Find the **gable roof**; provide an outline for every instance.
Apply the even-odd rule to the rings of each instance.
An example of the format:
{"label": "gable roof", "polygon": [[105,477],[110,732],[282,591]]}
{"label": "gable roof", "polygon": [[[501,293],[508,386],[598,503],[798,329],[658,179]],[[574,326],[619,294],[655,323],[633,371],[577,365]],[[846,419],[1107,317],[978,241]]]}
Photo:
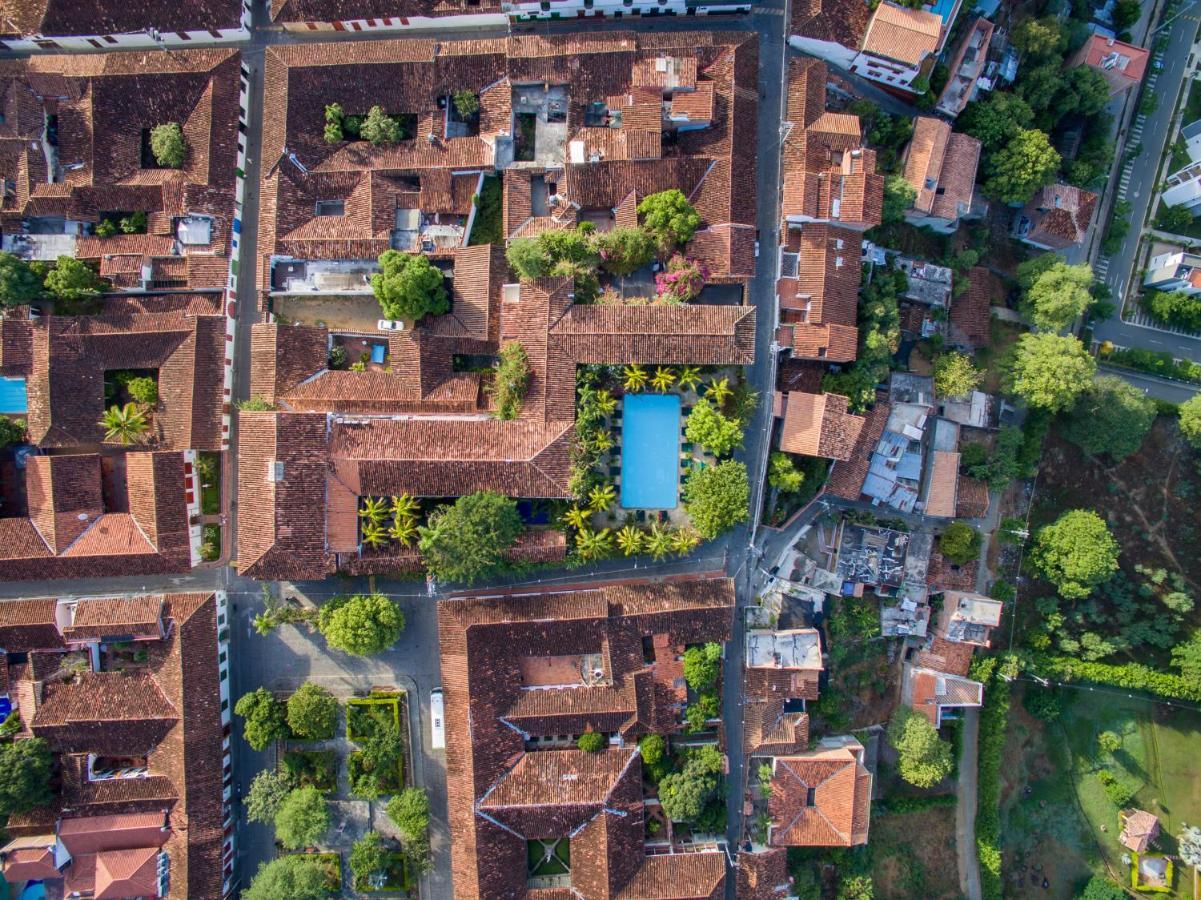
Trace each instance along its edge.
{"label": "gable roof", "polygon": [[834,463],[827,484],[827,489],[836,496],[848,500],[858,500],[870,466],[872,453],[885,429],[892,407],[879,395],[877,401],[866,413],[864,425],[860,430],[849,458]]}
{"label": "gable roof", "polygon": [[864,748],[852,740],[849,745],[822,749],[796,755],[775,757],[769,810],[772,820],[768,841],[770,846],[851,846],[867,843],[872,777],[860,760]]}
{"label": "gable roof", "polygon": [[1002,293],[1003,289],[997,276],[984,267],[974,267],[968,271],[968,290],[959,296],[952,298],[949,316],[950,338],[955,345],[975,349],[986,346],[990,339],[990,310],[992,299]]}
{"label": "gable roof", "polygon": [[913,66],[918,66],[927,55],[936,51],[940,46],[942,30],[942,20],[940,16],[924,9],[913,9],[896,5],[886,1],[879,4],[867,25],[861,48],[863,52],[892,59]]}
{"label": "gable roof", "polygon": [[1039,190],[1027,204],[1022,213],[1031,223],[1026,239],[1057,249],[1064,249],[1073,245],[1082,243],[1087,235],[1092,216],[1099,199],[1097,194],[1063,183],[1054,183]]}
{"label": "gable roof", "polygon": [[140,32],[153,26],[164,32],[206,30],[214,28],[238,28],[242,10],[237,0],[191,0],[184,4],[155,0],[97,0],[84,4],[66,0],[0,0],[0,19],[4,24],[0,34],[17,36],[43,36],[104,35]]}
{"label": "gable roof", "polygon": [[982,146],[980,141],[967,135],[951,131],[950,124],[932,117],[920,116],[916,118],[913,135],[905,153],[904,178],[917,191],[913,208],[924,214],[953,221],[970,212],[978,164]]}
{"label": "gable roof", "polygon": [[783,395],[783,420],[779,447],[786,452],[833,459],[848,459],[865,421],[862,417],[848,413],[849,399],[840,395],[827,393],[815,394],[800,392],[791,392]]}

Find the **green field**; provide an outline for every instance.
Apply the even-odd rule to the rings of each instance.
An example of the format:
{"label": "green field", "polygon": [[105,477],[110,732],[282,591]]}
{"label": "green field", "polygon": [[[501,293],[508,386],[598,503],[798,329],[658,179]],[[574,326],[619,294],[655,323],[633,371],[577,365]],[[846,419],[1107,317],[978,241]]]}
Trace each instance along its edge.
{"label": "green field", "polygon": [[[1013,760],[1003,797],[1007,892],[1036,887],[1046,877],[1051,897],[1069,897],[1092,872],[1129,876],[1121,861],[1119,809],[1110,793],[1118,791],[1132,795],[1129,804],[1159,815],[1161,826],[1160,851],[1175,853],[1174,836],[1184,822],[1201,822],[1201,768],[1195,763],[1201,743],[1201,712],[1171,707],[1111,689],[1064,689],[1062,714],[1048,725],[1022,711],[1012,717],[1006,757]],[[1192,870],[1178,865],[1174,896],[1191,896]],[[1099,748],[1098,736],[1107,730],[1120,737],[1120,746],[1110,753]],[[1116,786],[1107,791],[1098,773],[1108,772]]]}

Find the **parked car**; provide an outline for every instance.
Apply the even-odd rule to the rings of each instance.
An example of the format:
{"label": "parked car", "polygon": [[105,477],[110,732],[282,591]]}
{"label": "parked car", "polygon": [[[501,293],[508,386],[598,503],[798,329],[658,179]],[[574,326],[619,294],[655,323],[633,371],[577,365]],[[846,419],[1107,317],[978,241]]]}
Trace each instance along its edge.
{"label": "parked car", "polygon": [[381,331],[400,331],[404,330],[404,322],[399,320],[380,319],[377,323],[377,329]]}

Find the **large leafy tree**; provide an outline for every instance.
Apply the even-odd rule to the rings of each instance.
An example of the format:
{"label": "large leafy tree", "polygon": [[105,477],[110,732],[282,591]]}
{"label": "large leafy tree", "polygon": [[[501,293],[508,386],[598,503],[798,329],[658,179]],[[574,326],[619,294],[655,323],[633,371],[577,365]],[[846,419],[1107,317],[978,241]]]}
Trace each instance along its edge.
{"label": "large leafy tree", "polygon": [[349,862],[356,883],[365,883],[369,877],[383,871],[387,864],[387,852],[382,835],[376,831],[369,831],[352,845]]}
{"label": "large leafy tree", "polygon": [[151,151],[158,165],[167,168],[179,168],[183,165],[188,147],[179,123],[172,122],[155,126],[151,131],[150,135]]}
{"label": "large leafy tree", "polygon": [[947,526],[939,537],[939,550],[946,559],[958,565],[964,565],[978,558],[981,544],[981,535],[975,529],[963,522],[953,522]]}
{"label": "large leafy tree", "polygon": [[69,256],[59,256],[55,265],[45,276],[45,289],[58,300],[69,301],[88,301],[98,296],[106,284],[94,270],[81,261]]}
{"label": "large leafy tree", "polygon": [[449,301],[442,274],[424,255],[387,250],[378,258],[382,271],[371,276],[372,289],[386,317],[415,323],[425,315],[441,315],[449,310]]}
{"label": "large leafy tree", "polygon": [[318,628],[330,646],[355,655],[369,655],[378,653],[395,643],[405,626],[404,614],[394,600],[381,593],[334,597],[321,606],[318,616]]}
{"label": "large leafy tree", "polygon": [[1109,87],[1103,75],[1091,66],[1081,65],[1066,70],[1063,74],[1064,84],[1056,99],[1056,117],[1061,118],[1069,113],[1081,116],[1093,116],[1100,112],[1108,103],[1110,98]]}
{"label": "large leafy tree", "polygon": [[1092,455],[1106,454],[1115,461],[1121,461],[1139,449],[1156,416],[1156,403],[1136,387],[1115,376],[1099,376],[1088,386],[1062,421],[1060,428],[1062,435]]}
{"label": "large leafy tree", "polygon": [[6,817],[13,814],[26,812],[34,808],[48,804],[53,798],[50,783],[52,760],[50,749],[46,742],[40,737],[0,744],[0,814]]}
{"label": "large leafy tree", "polygon": [[661,247],[669,249],[688,242],[700,225],[701,217],[688,201],[681,191],[675,188],[646,196],[638,205],[638,210],[643,226],[657,241]]}
{"label": "large leafy tree", "polygon": [[957,120],[958,128],[981,141],[984,152],[990,154],[1006,144],[1021,129],[1029,127],[1033,121],[1034,115],[1028,104],[1016,94],[1005,91],[992,91],[987,94],[985,99],[971,102]]}
{"label": "large leafy tree", "polygon": [[718,457],[725,456],[742,443],[743,431],[739,421],[725,417],[707,398],[701,398],[695,404],[687,419],[685,433],[687,440],[701,445]]}
{"label": "large leafy tree", "polygon": [[287,795],[280,804],[275,817],[276,837],[284,847],[293,850],[315,845],[329,827],[329,814],[326,802],[315,786],[305,786],[294,790]]}
{"label": "large leafy tree", "polygon": [[506,250],[506,259],[521,280],[532,281],[549,275],[554,262],[550,255],[536,237],[524,237],[511,240]]}
{"label": "large leafy tree", "polygon": [[401,129],[399,123],[387,114],[382,107],[376,105],[371,107],[360,128],[361,137],[376,146],[380,146],[395,143],[401,139]]}
{"label": "large leafy tree", "polygon": [[1050,183],[1059,169],[1061,159],[1044,132],[1033,129],[1019,129],[1007,144],[993,154],[990,174],[984,185],[986,193],[1003,203],[1026,203],[1038,189]]}
{"label": "large leafy tree", "polygon": [[767,479],[770,486],[783,493],[791,493],[799,491],[803,486],[806,473],[799,469],[790,455],[780,451],[772,451],[769,458],[768,473]]}
{"label": "large leafy tree", "polygon": [[894,174],[887,177],[884,184],[882,224],[898,223],[904,220],[905,213],[912,207],[916,197],[916,189],[901,175]]}
{"label": "large leafy tree", "polygon": [[726,461],[699,471],[693,470],[686,481],[683,494],[685,510],[695,528],[703,538],[710,539],[748,518],[750,491],[746,466],[742,462]]}
{"label": "large leafy tree", "polygon": [[43,280],[27,262],[9,253],[0,252],[0,304],[7,307],[26,305],[43,295]]}
{"label": "large leafy tree", "polygon": [[521,520],[514,500],[494,492],[479,492],[459,498],[453,505],[444,506],[429,517],[428,525],[420,529],[419,549],[426,564],[433,576],[444,580],[471,583],[502,568],[512,547],[522,530]]}
{"label": "large leafy tree", "polygon": [[691,647],[685,651],[683,661],[684,676],[687,683],[694,691],[700,692],[713,686],[718,678],[722,648],[719,643],[710,642],[703,645]]}
{"label": "large leafy tree", "polygon": [[1012,41],[1017,48],[1025,53],[1037,58],[1053,56],[1061,52],[1066,47],[1067,39],[1059,22],[1052,17],[1041,19],[1028,18],[1020,22],[1013,30],[1011,37]]}
{"label": "large leafy tree", "polygon": [[249,886],[242,893],[243,900],[279,900],[284,897],[290,900],[326,900],[330,895],[326,875],[318,861],[303,855],[286,855],[262,864]]}
{"label": "large leafy tree", "polygon": [[1094,875],[1087,883],[1079,896],[1078,900],[1125,900],[1129,896],[1123,888],[1101,875]]}
{"label": "large leafy tree", "polygon": [[315,740],[327,739],[333,737],[338,711],[338,702],[329,690],[312,682],[306,682],[287,700],[287,721],[290,729],[298,737]]}
{"label": "large leafy tree", "polygon": [[264,769],[255,775],[246,797],[245,805],[248,821],[272,824],[283,800],[295,786],[291,776],[287,772],[269,769]]}
{"label": "large leafy tree", "polygon": [[951,747],[950,743],[941,739],[935,727],[923,715],[901,705],[891,720],[887,730],[887,737],[890,744],[898,753],[898,772],[902,779],[920,788],[930,788],[949,775],[953,767]]}
{"label": "large leafy tree", "polygon": [[1052,412],[1059,412],[1071,407],[1091,382],[1096,370],[1096,362],[1087,352],[1080,341],[1073,336],[1062,336],[1049,332],[1024,334],[1020,337],[1007,364],[1007,379],[1010,390],[1031,405]]}
{"label": "large leafy tree", "polygon": [[1201,449],[1201,394],[1196,394],[1181,405],[1179,422],[1181,430],[1187,440],[1197,449]]}
{"label": "large leafy tree", "polygon": [[981,382],[984,373],[975,368],[970,357],[964,354],[951,352],[942,354],[935,362],[933,369],[934,386],[937,394],[942,397],[961,397],[973,391]]}
{"label": "large leafy tree", "polygon": [[235,713],[244,718],[243,735],[253,749],[261,751],[274,741],[289,737],[289,731],[286,718],[286,707],[264,688],[260,687],[255,690],[243,695],[237,702],[234,709]]}
{"label": "large leafy tree", "polygon": [[1067,327],[1084,312],[1092,301],[1090,290],[1094,280],[1093,272],[1088,264],[1070,265],[1058,260],[1037,276],[1023,297],[1023,309],[1035,326],[1042,330],[1058,331]]}
{"label": "large leafy tree", "polygon": [[658,791],[663,810],[672,821],[682,822],[694,821],[700,816],[705,806],[716,794],[722,765],[721,755],[715,747],[707,746],[691,752],[680,771],[667,775],[660,781]]}
{"label": "large leafy tree", "polygon": [[1057,587],[1062,597],[1069,599],[1087,598],[1094,588],[1111,577],[1118,569],[1119,545],[1111,534],[1105,521],[1092,510],[1071,510],[1061,515],[1055,522],[1045,526],[1037,532],[1031,559],[1043,575]]}
{"label": "large leafy tree", "polygon": [[644,229],[632,227],[623,227],[613,229],[596,237],[596,245],[601,255],[603,269],[615,275],[627,275],[650,263],[654,256],[655,242]]}
{"label": "large leafy tree", "polygon": [[415,787],[408,787],[392,798],[387,805],[386,810],[388,816],[400,831],[402,838],[407,841],[424,838],[427,834],[430,822],[430,804],[428,795],[425,790]]}

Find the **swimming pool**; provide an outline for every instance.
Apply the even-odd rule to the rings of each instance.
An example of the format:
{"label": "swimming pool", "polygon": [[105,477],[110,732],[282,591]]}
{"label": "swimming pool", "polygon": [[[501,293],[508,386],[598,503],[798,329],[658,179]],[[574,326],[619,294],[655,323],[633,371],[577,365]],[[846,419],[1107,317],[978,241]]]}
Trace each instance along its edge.
{"label": "swimming pool", "polygon": [[636,394],[625,396],[623,403],[621,470],[621,507],[631,509],[671,509],[677,505],[679,488],[680,398],[674,395]]}
{"label": "swimming pool", "polygon": [[18,378],[0,377],[0,414],[27,414],[27,394],[25,378]]}

